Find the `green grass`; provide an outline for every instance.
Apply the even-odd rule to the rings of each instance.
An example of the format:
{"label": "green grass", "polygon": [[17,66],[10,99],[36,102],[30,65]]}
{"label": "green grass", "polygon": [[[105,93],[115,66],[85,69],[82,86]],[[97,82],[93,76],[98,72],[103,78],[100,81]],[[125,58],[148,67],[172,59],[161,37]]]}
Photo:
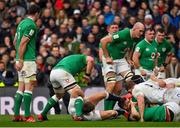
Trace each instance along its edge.
{"label": "green grass", "polygon": [[30,123],[20,122],[11,122],[12,116],[6,115],[1,115],[0,118],[0,127],[180,127],[180,122],[143,122],[145,123],[137,122],[127,122],[123,117],[118,119],[113,120],[99,121],[81,121],[83,122],[77,121],[73,121],[69,115],[48,115],[49,121],[41,122]]}

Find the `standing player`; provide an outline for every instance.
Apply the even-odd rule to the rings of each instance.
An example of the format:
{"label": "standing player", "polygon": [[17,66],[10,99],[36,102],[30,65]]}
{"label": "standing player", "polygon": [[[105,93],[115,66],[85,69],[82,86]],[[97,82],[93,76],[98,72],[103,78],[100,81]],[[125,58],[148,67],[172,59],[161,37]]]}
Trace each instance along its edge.
{"label": "standing player", "polygon": [[[135,45],[136,39],[140,38],[143,34],[144,30],[144,26],[142,23],[138,22],[133,26],[132,30],[127,28],[125,29],[112,34],[113,35],[108,35],[105,37],[101,39],[102,48],[103,52],[102,63],[103,61],[103,70],[104,76],[106,79],[106,90],[110,93],[114,92],[116,83],[117,79],[117,77],[123,77],[127,83],[129,80],[133,75],[130,66],[125,58],[126,53],[132,50],[134,45]],[[106,109],[106,108],[111,109],[113,109],[113,105],[111,105],[110,101],[105,102],[105,111]],[[110,108],[106,106],[109,106],[110,104]],[[129,57],[130,59],[132,58],[130,57]],[[113,101],[112,104],[114,104]]]}
{"label": "standing player", "polygon": [[36,48],[35,50],[36,43],[35,45],[37,32],[37,27],[35,22],[39,16],[40,8],[36,5],[31,5],[28,11],[28,17],[21,21],[17,28],[17,29],[14,41],[13,42],[15,46],[16,50],[16,61],[17,59],[16,68],[18,72],[19,84],[19,85],[18,89],[15,95],[15,100],[14,113],[15,113],[13,121],[22,121],[22,116],[20,116],[19,112],[22,101],[22,98],[24,102],[25,116],[25,121],[28,122],[35,122],[35,119],[31,116],[30,111],[30,105],[32,97],[32,92],[36,83],[36,67],[35,58],[36,60],[35,53]]}
{"label": "standing player", "polygon": [[[90,56],[82,55],[78,54],[76,55],[71,55],[66,57],[56,64],[56,65],[52,70],[50,74],[50,80],[52,84],[55,94],[55,95],[51,97],[40,115],[38,115],[38,120],[43,121],[43,120],[47,120],[47,114],[50,109],[63,97],[65,91],[66,91],[70,94],[70,98],[84,97],[84,94],[80,87],[77,84],[73,76],[80,72],[84,69],[86,68],[86,72],[84,76],[84,78],[88,83],[90,80],[90,74],[94,65],[94,59]],[[83,109],[82,108],[83,103],[82,100],[76,100],[76,105],[77,105],[79,110]],[[77,116],[81,116],[81,112],[78,112]]]}
{"label": "standing player", "polygon": [[174,54],[174,50],[172,46],[169,41],[165,39],[165,34],[164,29],[161,28],[157,30],[154,42],[158,43],[157,44],[158,59],[158,63],[157,65],[159,69],[159,72],[158,77],[161,78],[166,78],[165,73],[165,69],[170,60],[171,56]]}
{"label": "standing player", "polygon": [[137,44],[135,50],[133,54],[133,61],[136,69],[135,70],[135,74],[138,75],[146,76],[145,79],[147,76],[147,79],[149,75],[152,74],[154,69],[157,62],[156,59],[157,49],[157,45],[154,41],[153,43],[154,35],[154,30],[152,29],[147,29],[145,33],[145,37],[142,41]]}
{"label": "standing player", "polygon": [[[114,89],[111,91],[113,92],[109,91],[110,92],[116,95],[119,95],[122,87],[120,81],[122,79],[120,76],[116,78],[116,82],[114,86]],[[108,35],[111,35],[119,30],[119,28],[118,24],[114,23],[113,23],[109,25],[108,28]],[[104,100],[104,110],[112,110],[116,102],[117,101]],[[103,52],[101,42],[99,45],[99,58],[102,63],[103,63],[102,71],[103,73],[105,69],[104,65],[105,67],[104,63],[105,65],[105,60],[103,56]],[[105,84],[106,88],[106,90],[111,90],[108,88],[112,88],[109,86],[110,87],[106,86],[107,80],[106,75],[103,74]]]}

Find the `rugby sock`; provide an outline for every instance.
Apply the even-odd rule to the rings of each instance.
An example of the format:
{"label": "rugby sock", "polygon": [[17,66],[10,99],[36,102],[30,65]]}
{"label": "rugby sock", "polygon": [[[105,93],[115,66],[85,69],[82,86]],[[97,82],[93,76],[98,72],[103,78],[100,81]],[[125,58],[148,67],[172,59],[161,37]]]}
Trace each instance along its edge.
{"label": "rugby sock", "polygon": [[19,111],[20,113],[20,108],[22,101],[23,96],[23,92],[19,91],[17,91],[15,95],[15,100],[14,113],[16,116],[20,115],[20,114]]}
{"label": "rugby sock", "polygon": [[117,101],[109,100],[105,99],[104,102],[104,110],[112,110],[113,109],[116,102]]}
{"label": "rugby sock", "polygon": [[81,99],[76,99],[75,102],[76,115],[79,116],[83,115],[82,114],[83,102],[83,100]]}
{"label": "rugby sock", "polygon": [[106,99],[104,101],[104,110],[109,110],[109,105],[110,101]]}
{"label": "rugby sock", "polygon": [[51,97],[48,101],[46,105],[41,114],[42,114],[45,118],[47,114],[50,109],[54,106],[55,106],[55,104],[59,101],[57,97],[55,96],[57,95],[55,95]]}
{"label": "rugby sock", "polygon": [[116,103],[117,102],[112,100],[110,101],[109,110],[112,110],[114,107]]}
{"label": "rugby sock", "polygon": [[30,112],[30,105],[32,98],[32,92],[27,90],[25,90],[24,93],[24,105],[25,113],[25,117],[27,117],[31,115]]}

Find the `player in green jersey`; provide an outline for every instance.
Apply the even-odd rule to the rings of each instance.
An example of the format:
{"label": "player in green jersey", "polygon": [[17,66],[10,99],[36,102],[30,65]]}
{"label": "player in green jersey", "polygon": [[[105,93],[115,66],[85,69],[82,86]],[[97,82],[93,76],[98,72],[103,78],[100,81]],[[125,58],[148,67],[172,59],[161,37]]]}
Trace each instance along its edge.
{"label": "player in green jersey", "polygon": [[136,69],[135,70],[135,74],[137,75],[141,75],[145,77],[146,78],[147,78],[152,74],[157,62],[156,60],[158,59],[156,59],[157,53],[157,45],[154,41],[153,43],[154,37],[154,30],[150,28],[151,29],[147,29],[145,33],[145,38],[137,44],[135,50],[133,54],[133,61]]}
{"label": "player in green jersey", "polygon": [[20,112],[20,107],[23,99],[24,103],[25,115],[24,113],[25,118],[24,120],[27,122],[35,122],[35,119],[31,116],[30,111],[30,105],[32,97],[32,93],[33,89],[36,84],[36,65],[35,61],[36,57],[35,54],[36,50],[35,48],[36,44],[37,28],[35,21],[39,18],[40,8],[36,5],[31,5],[28,11],[28,15],[25,19],[20,22],[17,28],[16,34],[13,42],[15,46],[16,50],[16,68],[18,72],[19,86],[17,91],[15,95],[15,100],[14,113],[15,113],[13,121],[21,121],[24,119],[20,115],[19,110]]}
{"label": "player in green jersey", "polygon": [[[115,118],[120,115],[124,115],[125,116],[129,114],[124,110],[120,109],[112,110],[95,110],[95,106],[103,99],[111,100],[116,101],[121,101],[122,99],[122,98],[115,96],[105,91],[101,92],[99,92],[95,94],[89,95],[91,96],[86,97],[83,99],[82,97],[72,98],[70,100],[68,108],[69,113],[72,117],[74,120],[79,121],[87,121],[102,120]],[[75,102],[77,99],[77,98],[81,99],[83,102],[82,115],[79,117],[76,116],[76,106]]]}
{"label": "player in green jersey", "polygon": [[[106,90],[113,90],[108,92],[110,92],[116,95],[119,95],[122,87],[121,82],[122,78],[121,76],[117,76],[116,78],[116,82],[114,87],[115,88],[111,89],[113,87],[109,86],[106,86],[107,80],[106,76],[104,72],[106,72],[106,70],[109,66],[109,68],[112,67],[112,64],[109,65],[108,63],[107,65],[103,56],[103,52],[101,43],[99,43],[99,58],[103,65],[102,66],[102,70],[105,84]],[[108,28],[108,35],[111,35],[119,30],[119,28],[118,24],[114,23],[113,23],[109,25]],[[112,110],[116,102],[117,101],[113,101],[107,100],[105,98],[104,105],[104,110]]]}
{"label": "player in green jersey", "polygon": [[[90,74],[94,65],[94,59],[90,56],[82,55],[78,54],[76,55],[71,55],[66,57],[56,64],[54,68],[52,70],[50,74],[50,80],[52,84],[55,94],[55,95],[51,97],[40,115],[38,115],[38,120],[43,121],[43,120],[47,120],[47,114],[50,109],[63,97],[65,91],[66,91],[70,94],[70,98],[84,97],[84,94],[80,87],[77,84],[73,76],[80,72],[84,69],[86,69],[86,72],[84,76],[84,78],[88,83],[90,80]],[[77,116],[79,116],[82,114],[81,109],[82,111],[83,101],[78,99],[75,101],[78,107]]]}
{"label": "player in green jersey", "polygon": [[161,78],[166,78],[165,73],[165,69],[170,60],[170,59],[174,53],[174,49],[173,47],[167,39],[165,39],[165,34],[164,29],[161,28],[157,30],[156,35],[154,41],[155,42],[157,43],[158,60],[158,64],[157,65],[159,69],[158,77]]}
{"label": "player in green jersey", "polygon": [[[139,38],[142,36],[144,29],[144,25],[142,24],[143,23],[137,22],[132,29],[129,29],[127,28],[123,30],[117,32],[113,31],[111,32],[115,32],[115,33],[107,35],[107,36],[101,39],[102,48],[103,52],[102,59],[103,66],[103,70],[106,86],[106,90],[111,93],[112,93],[115,91],[119,91],[119,89],[116,89],[117,85],[116,87],[117,82],[125,78],[126,81],[128,81],[133,74],[131,70],[130,66],[125,58],[125,56],[130,49],[132,50],[134,45],[135,45],[136,40],[134,39]],[[114,105],[113,106],[114,102],[110,104],[110,101],[107,102],[107,104],[105,100],[105,110],[110,109],[112,109]],[[113,25],[114,26],[109,26],[111,27],[115,26]]]}
{"label": "player in green jersey", "polygon": [[[146,121],[161,122],[167,122],[176,121],[180,121],[180,107],[177,103],[173,102],[169,102],[161,105],[154,104],[153,106],[148,107],[148,104],[144,109],[144,113],[143,118],[146,123]],[[137,103],[131,100],[134,100],[130,98],[129,100],[128,98],[121,102],[118,103],[119,107],[120,107],[128,111],[129,113],[128,121],[138,121],[140,120],[140,116],[139,109],[136,104]]]}

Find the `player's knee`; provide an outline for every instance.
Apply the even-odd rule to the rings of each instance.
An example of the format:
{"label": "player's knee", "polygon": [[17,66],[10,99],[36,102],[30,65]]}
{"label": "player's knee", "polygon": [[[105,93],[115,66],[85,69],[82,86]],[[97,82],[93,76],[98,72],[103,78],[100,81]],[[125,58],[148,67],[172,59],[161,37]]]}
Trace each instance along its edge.
{"label": "player's knee", "polygon": [[108,72],[106,76],[107,78],[107,83],[117,82],[116,81],[116,74],[113,72],[109,72],[109,74]]}
{"label": "player's knee", "polygon": [[135,74],[131,71],[128,71],[124,76],[125,81],[127,82],[131,81],[131,79],[134,75]]}

